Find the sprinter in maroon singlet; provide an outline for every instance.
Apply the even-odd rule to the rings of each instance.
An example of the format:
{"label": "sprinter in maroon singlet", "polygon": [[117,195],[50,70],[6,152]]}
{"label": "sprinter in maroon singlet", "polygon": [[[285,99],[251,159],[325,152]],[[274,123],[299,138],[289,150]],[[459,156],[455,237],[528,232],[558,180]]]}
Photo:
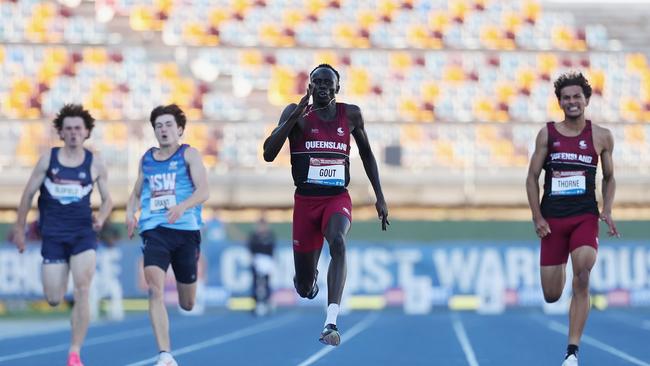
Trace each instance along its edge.
{"label": "sprinter in maroon singlet", "polygon": [[[602,185],[603,205],[599,218],[608,225],[608,235],[620,237],[611,215],[615,189],[615,181],[613,171],[612,152],[614,144],[611,132],[585,119],[584,112],[591,95],[591,87],[582,73],[561,75],[554,83],[556,95],[566,118],[560,123],[550,122],[537,134],[535,150],[532,156],[526,183],[527,194],[537,235],[541,238],[541,281],[545,299],[549,304],[560,299],[564,287],[566,263],[570,254],[573,268],[573,294],[570,305],[568,346],[562,366],[578,366],[577,351],[590,306],[589,295],[589,280],[590,272],[596,261],[598,244],[598,221],[599,215],[595,192],[596,173],[599,157],[601,161],[603,177]],[[540,205],[538,180],[542,169],[545,169],[544,192]]]}
{"label": "sprinter in maroon singlet", "polygon": [[[335,102],[335,95],[339,90],[339,73],[329,64],[320,64],[310,74],[310,82],[305,95],[298,104],[289,104],[283,112],[278,125],[264,143],[264,158],[268,163],[274,160],[288,137],[290,142],[292,173],[295,186],[293,224],[293,244],[296,275],[293,282],[300,297],[312,299],[317,295],[317,265],[323,244],[323,237],[328,241],[331,257],[327,278],[328,290],[328,306],[324,329],[319,339],[322,343],[337,346],[340,342],[340,337],[336,324],[341,299],[346,277],[345,238],[351,226],[352,214],[351,201],[346,188],[350,178],[349,169],[350,135],[354,136],[365,170],[376,195],[376,209],[384,231],[389,224],[387,207],[381,188],[376,161],[370,147],[359,106]],[[313,95],[313,104],[307,104]]]}

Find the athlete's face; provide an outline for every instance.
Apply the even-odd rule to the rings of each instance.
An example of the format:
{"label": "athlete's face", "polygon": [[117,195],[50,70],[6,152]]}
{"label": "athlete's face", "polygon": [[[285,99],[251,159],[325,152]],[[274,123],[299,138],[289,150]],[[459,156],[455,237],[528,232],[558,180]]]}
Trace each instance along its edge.
{"label": "athlete's face", "polygon": [[560,90],[560,97],[559,104],[567,118],[577,118],[583,115],[586,106],[588,105],[589,101],[584,95],[581,87],[577,85],[571,85],[565,87]]}
{"label": "athlete's face", "polygon": [[84,141],[88,138],[89,132],[85,125],[83,118],[78,116],[71,116],[69,117],[65,117],[62,122],[62,127],[59,133],[60,138],[63,140],[65,145],[69,147],[77,147],[82,145]]}
{"label": "athlete's face", "polygon": [[311,92],[314,104],[318,105],[327,104],[334,98],[338,88],[338,80],[335,73],[331,70],[327,68],[322,67],[315,70],[311,75],[310,84],[312,89]]}
{"label": "athlete's face", "polygon": [[178,143],[179,140],[183,133],[183,129],[177,125],[177,123],[173,115],[169,114],[165,114],[157,117],[154,122],[154,130],[156,138],[158,142],[161,147],[167,146],[171,146]]}

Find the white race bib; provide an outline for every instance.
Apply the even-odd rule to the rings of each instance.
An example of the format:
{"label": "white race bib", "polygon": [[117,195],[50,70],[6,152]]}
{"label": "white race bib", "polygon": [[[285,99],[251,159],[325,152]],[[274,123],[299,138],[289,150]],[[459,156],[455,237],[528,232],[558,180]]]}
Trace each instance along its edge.
{"label": "white race bib", "polygon": [[81,185],[73,183],[72,184],[68,184],[52,183],[50,193],[53,197],[58,199],[61,198],[70,198],[68,197],[81,198],[83,195],[83,190]]}
{"label": "white race bib", "polygon": [[331,186],[345,186],[345,159],[310,158],[310,164],[308,172],[307,183]]}
{"label": "white race bib", "polygon": [[172,206],[176,206],[176,196],[173,194],[164,194],[166,195],[152,196],[150,203],[150,211],[157,211],[164,210]]}
{"label": "white race bib", "polygon": [[555,171],[551,180],[551,195],[581,195],[586,193],[586,177],[584,171]]}

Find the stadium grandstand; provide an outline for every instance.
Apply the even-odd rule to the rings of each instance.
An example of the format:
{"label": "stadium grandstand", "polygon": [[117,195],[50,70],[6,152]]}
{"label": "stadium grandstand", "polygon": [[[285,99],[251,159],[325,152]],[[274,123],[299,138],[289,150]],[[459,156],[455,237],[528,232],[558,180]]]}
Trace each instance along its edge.
{"label": "stadium grandstand", "polygon": [[[0,170],[3,176],[1,207],[14,207],[17,196],[40,152],[57,142],[48,122],[64,102],[81,102],[101,121],[89,142],[107,155],[113,194],[119,207],[125,203],[128,184],[134,180],[138,157],[154,136],[148,132],[147,114],[155,105],[174,102],[185,108],[192,123],[185,141],[199,148],[206,157],[213,193],[211,205],[287,207],[286,185],[291,185],[286,152],[270,167],[261,157],[261,140],[274,126],[283,106],[300,98],[313,65],[326,61],[339,69],[343,80],[339,99],[362,105],[372,145],[380,161],[387,196],[395,206],[525,205],[523,178],[535,135],[544,121],[562,118],[552,87],[553,77],[569,69],[584,71],[594,87],[588,116],[612,130],[617,142],[615,157],[619,186],[616,199],[620,205],[650,205],[650,66],[647,41],[627,27],[648,25],[648,6],[631,4],[616,18],[606,6],[533,0],[514,1],[464,0],[434,1],[402,0],[359,1],[327,0],[252,1],[246,0],[192,1],[72,0],[56,2],[28,1],[0,1],[0,13],[6,21],[0,27],[2,77],[0,81]],[[363,179],[353,179],[352,193],[357,201],[368,202],[372,198]],[[253,189],[263,181],[268,190]]]}

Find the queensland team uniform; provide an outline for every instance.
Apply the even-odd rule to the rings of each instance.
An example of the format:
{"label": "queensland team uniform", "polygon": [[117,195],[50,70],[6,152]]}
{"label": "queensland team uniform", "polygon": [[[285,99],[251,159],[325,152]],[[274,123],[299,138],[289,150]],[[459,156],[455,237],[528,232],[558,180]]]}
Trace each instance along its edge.
{"label": "queensland team uniform", "polygon": [[566,263],[570,252],[582,245],[588,245],[598,249],[598,208],[595,193],[595,184],[598,156],[593,142],[591,121],[587,120],[585,128],[576,137],[568,137],[560,134],[555,127],[554,121],[547,123],[548,137],[548,153],[544,167],[545,172],[544,193],[541,204],[542,215],[550,225],[551,233],[541,239],[541,265],[554,265]]}
{"label": "queensland team uniform", "polygon": [[40,188],[40,193],[38,201],[39,215],[39,228],[43,239],[41,252],[44,263],[61,263],[68,262],[71,255],[75,255],[87,250],[97,248],[97,236],[92,226],[92,212],[90,201],[93,185],[91,170],[93,155],[89,150],[84,149],[85,157],[81,165],[74,167],[63,166],[57,158],[61,148],[55,147],[51,151],[49,164],[45,178]]}
{"label": "queensland team uniform", "polygon": [[161,161],[156,160],[153,155],[156,148],[152,148],[145,153],[142,160],[142,173],[144,178],[141,195],[141,214],[138,224],[138,228],[143,241],[144,266],[155,265],[166,271],[171,262],[177,281],[181,283],[192,283],[196,281],[197,269],[197,264],[200,252],[201,205],[187,209],[175,223],[169,225],[167,217],[168,208],[188,199],[193,193],[195,189],[183,154],[189,145],[183,143],[172,156],[165,160]]}
{"label": "queensland team uniform", "polygon": [[330,217],[335,214],[342,214],[352,221],[352,209],[351,200],[346,188],[350,178],[349,169],[350,135],[349,125],[346,114],[346,103],[336,103],[336,118],[331,121],[321,120],[315,112],[306,116],[304,128],[299,136],[290,138],[290,144],[292,175],[296,189],[294,197],[293,228],[293,247],[295,251],[306,252],[321,249],[324,240],[323,235]]}

